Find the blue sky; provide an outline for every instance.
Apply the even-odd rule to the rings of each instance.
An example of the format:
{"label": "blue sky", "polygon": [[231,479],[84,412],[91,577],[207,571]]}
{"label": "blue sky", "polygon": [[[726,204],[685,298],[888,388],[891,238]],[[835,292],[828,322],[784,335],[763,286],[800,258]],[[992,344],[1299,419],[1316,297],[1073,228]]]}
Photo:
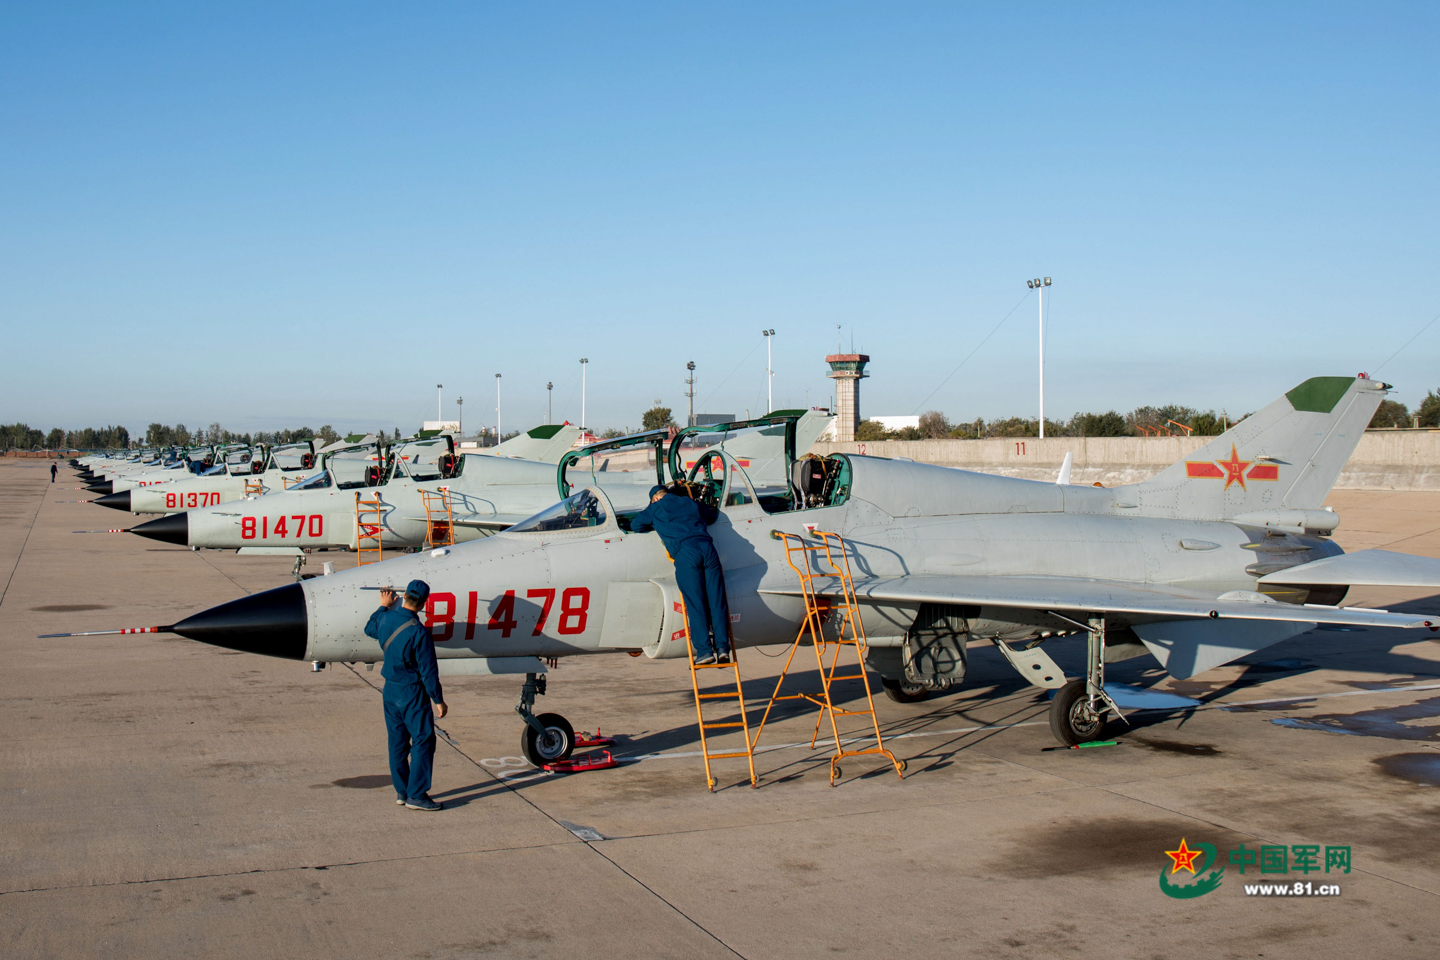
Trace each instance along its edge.
{"label": "blue sky", "polygon": [[[589,425],[632,427],[655,398],[683,410],[684,362],[696,361],[700,410],[741,413],[765,408],[763,328],[774,328],[776,406],[827,402],[823,358],[840,340],[874,357],[861,406],[870,415],[941,409],[956,420],[1035,413],[1035,307],[1023,280],[1050,275],[1047,415],[1172,402],[1239,412],[1256,408],[1307,376],[1373,370],[1437,314],[1437,25],[1435,4],[577,4],[95,4],[8,4],[0,9],[0,311],[9,362],[0,387],[0,419],[48,427],[183,421],[249,430],[301,424],[413,428],[435,413],[435,383],[444,382],[447,414],[464,394],[467,426],[494,422],[495,373],[501,373],[506,429],[545,420],[545,382],[554,381],[555,418],[580,419],[580,356],[589,357]],[[1379,371],[1412,407],[1440,382],[1440,322]],[[937,387],[1017,303],[1021,306],[958,373]]]}

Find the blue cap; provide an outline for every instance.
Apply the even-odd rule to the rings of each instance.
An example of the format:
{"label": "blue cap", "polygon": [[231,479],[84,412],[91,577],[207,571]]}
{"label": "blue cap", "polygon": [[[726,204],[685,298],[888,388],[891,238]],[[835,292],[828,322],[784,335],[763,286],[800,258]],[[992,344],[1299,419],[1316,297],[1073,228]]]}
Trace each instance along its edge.
{"label": "blue cap", "polygon": [[654,485],[650,490],[648,496],[649,499],[653,499],[657,492],[661,492],[666,490],[666,487],[662,485]]}
{"label": "blue cap", "polygon": [[405,597],[413,602],[420,603],[424,603],[430,594],[430,588],[427,583],[418,579],[410,581],[405,591]]}

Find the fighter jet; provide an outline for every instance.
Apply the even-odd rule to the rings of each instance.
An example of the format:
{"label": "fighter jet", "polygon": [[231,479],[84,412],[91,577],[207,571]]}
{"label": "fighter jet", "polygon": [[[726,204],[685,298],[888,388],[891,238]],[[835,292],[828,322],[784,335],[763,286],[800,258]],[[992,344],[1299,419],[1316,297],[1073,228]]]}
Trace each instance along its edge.
{"label": "fighter jet", "polygon": [[[686,430],[669,445],[670,475],[690,478],[721,511],[711,530],[724,565],[736,648],[791,642],[808,610],[781,536],[833,532],[844,538],[868,642],[868,662],[900,700],[963,682],[970,641],[991,641],[1030,684],[1056,692],[1050,710],[1051,729],[1063,744],[1095,740],[1118,708],[1104,692],[1105,663],[1149,653],[1174,677],[1186,678],[1323,624],[1440,629],[1425,616],[1337,606],[1350,583],[1440,586],[1440,561],[1371,550],[1345,555],[1330,538],[1340,519],[1322,503],[1389,386],[1364,376],[1309,379],[1190,456],[1143,483],[1107,488],[1027,481],[910,462],[844,454],[796,459],[792,417],[750,425],[782,426],[789,481],[779,488],[756,485],[722,442],[683,469]],[[425,611],[444,673],[526,673],[520,705],[524,754],[537,764],[565,757],[574,744],[572,726],[559,714],[534,715],[530,709],[543,686],[541,658],[640,651],[655,659],[687,655],[685,628],[671,565],[656,535],[627,532],[634,505],[619,506],[596,484],[581,485],[562,461],[559,484],[577,481],[566,499],[487,539],[398,558],[247,596],[155,630],[237,650],[313,662],[378,662],[380,646],[362,634],[377,588],[423,578],[433,589]],[[1080,633],[1089,639],[1085,676],[1068,679],[1043,649],[1050,637]]]}
{"label": "fighter jet", "polygon": [[223,464],[205,470],[196,476],[188,476],[161,483],[118,490],[91,502],[101,505],[138,514],[165,514],[224,503],[250,496],[286,489],[314,475],[317,468],[316,441],[312,440],[272,447],[262,444],[226,455]]}
{"label": "fighter jet", "polygon": [[[664,480],[663,446],[671,431],[662,430],[571,451],[578,428],[563,428],[541,427],[492,448],[490,455],[455,454],[452,447],[436,455],[447,436],[405,445],[380,463],[374,451],[330,454],[323,472],[285,492],[190,510],[129,528],[135,534],[182,545],[271,553],[322,550],[408,550],[435,540],[463,542],[487,537],[529,517],[557,501],[556,464],[522,457],[549,457],[588,468],[590,479],[626,508],[641,509],[651,486]],[[774,438],[759,430],[754,437],[733,439],[731,449],[743,463],[783,484],[786,466],[773,452],[781,448]],[[829,417],[796,412],[798,434],[808,449],[829,424]],[[629,456],[611,457],[609,451],[629,447]],[[435,537],[435,524],[444,523],[443,536]],[[432,454],[415,459],[429,444]]]}

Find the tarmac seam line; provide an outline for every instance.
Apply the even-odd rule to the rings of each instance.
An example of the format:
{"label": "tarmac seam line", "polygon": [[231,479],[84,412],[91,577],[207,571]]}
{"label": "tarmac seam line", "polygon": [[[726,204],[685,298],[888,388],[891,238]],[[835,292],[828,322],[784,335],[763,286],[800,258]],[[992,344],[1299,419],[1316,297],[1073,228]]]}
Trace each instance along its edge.
{"label": "tarmac seam line", "polygon": [[35,527],[39,511],[46,501],[43,487],[38,502],[27,530],[25,538],[19,550],[14,564],[7,580],[4,591],[0,593],[0,606],[8,595],[8,591],[28,543],[28,539]]}
{"label": "tarmac seam line", "polygon": [[[496,783],[502,786],[513,795],[582,844],[707,937],[736,957],[747,960],[744,956],[673,903],[623,867],[595,846],[595,842],[579,837],[576,833],[519,791],[506,780],[499,777],[466,753],[450,735],[436,726],[437,734],[458,754]],[[381,692],[379,687],[347,663],[346,667],[351,673],[376,692]]]}
{"label": "tarmac seam line", "polygon": [[141,879],[118,880],[96,883],[71,884],[0,891],[0,897],[21,894],[105,888],[156,883],[167,883],[209,879],[219,879],[311,870],[326,870],[369,865],[440,859],[458,856],[480,856],[526,850],[535,850],[569,846],[568,842],[531,844],[463,851],[450,851],[411,856],[378,858],[366,860],[254,869],[215,873],[186,875]]}

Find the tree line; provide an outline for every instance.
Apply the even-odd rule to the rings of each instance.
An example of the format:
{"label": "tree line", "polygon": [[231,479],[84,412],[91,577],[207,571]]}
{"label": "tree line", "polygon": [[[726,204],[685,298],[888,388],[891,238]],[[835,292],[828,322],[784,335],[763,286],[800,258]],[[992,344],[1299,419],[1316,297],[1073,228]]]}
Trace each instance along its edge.
{"label": "tree line", "polygon": [[131,442],[128,430],[120,425],[67,431],[57,427],[45,432],[22,423],[0,425],[0,449],[40,450],[76,449],[80,450],[125,448]]}

